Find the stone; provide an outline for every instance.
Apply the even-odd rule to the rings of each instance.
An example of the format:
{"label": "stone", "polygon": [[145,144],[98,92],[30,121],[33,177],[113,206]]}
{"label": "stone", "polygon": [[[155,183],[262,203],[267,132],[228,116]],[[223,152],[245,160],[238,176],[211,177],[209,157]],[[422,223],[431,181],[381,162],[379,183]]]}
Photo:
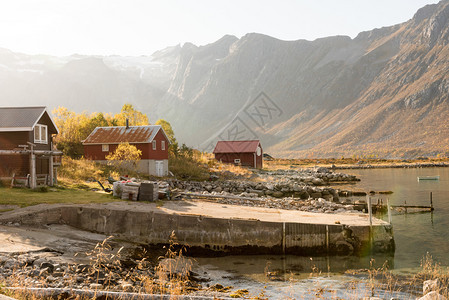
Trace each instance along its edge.
{"label": "stone", "polygon": [[8,259],[6,262],[5,260],[4,267],[8,269],[12,269],[17,268],[21,266],[19,262],[17,260],[13,259]]}
{"label": "stone", "polygon": [[272,196],[278,198],[282,198],[284,195],[284,193],[280,191],[277,191],[273,192]]}
{"label": "stone", "polygon": [[99,289],[103,289],[103,285],[98,283],[93,283],[89,285],[89,288],[92,289],[96,290]]}
{"label": "stone", "polygon": [[428,280],[423,282],[423,295],[425,295],[432,291],[438,291],[439,286],[438,279],[434,279],[436,280]]}
{"label": "stone", "polygon": [[419,300],[447,300],[447,298],[435,291],[434,291],[427,293],[427,294],[420,298],[417,299]]}
{"label": "stone", "polygon": [[43,262],[42,264],[41,262],[40,268],[43,269],[47,268],[49,273],[52,273],[53,272],[55,268],[54,265],[48,262]]}

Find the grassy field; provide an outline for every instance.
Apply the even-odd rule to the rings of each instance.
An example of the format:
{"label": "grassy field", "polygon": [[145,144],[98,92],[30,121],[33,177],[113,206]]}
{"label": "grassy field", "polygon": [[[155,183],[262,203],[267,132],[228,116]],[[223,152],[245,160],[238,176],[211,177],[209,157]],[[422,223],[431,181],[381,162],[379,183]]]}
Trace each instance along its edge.
{"label": "grassy field", "polygon": [[23,207],[40,204],[71,203],[83,204],[88,203],[102,203],[116,201],[112,196],[112,195],[101,192],[97,192],[78,188],[60,187],[49,187],[46,192],[38,191],[34,191],[24,188],[18,188],[0,187],[0,205],[16,205]]}

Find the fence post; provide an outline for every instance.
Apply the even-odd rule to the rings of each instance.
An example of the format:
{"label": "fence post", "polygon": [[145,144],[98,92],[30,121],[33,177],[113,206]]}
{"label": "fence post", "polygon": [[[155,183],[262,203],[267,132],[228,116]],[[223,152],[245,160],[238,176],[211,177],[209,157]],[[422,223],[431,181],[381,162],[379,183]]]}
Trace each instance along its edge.
{"label": "fence post", "polygon": [[388,222],[391,226],[392,222],[391,210],[389,202],[389,198],[387,198],[387,204],[388,218]]}

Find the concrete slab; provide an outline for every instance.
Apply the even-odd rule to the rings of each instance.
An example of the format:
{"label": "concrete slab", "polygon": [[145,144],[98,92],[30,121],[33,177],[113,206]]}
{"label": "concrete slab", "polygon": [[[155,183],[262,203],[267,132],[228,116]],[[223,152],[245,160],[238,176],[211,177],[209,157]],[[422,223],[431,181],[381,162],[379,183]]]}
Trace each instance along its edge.
{"label": "concrete slab", "polygon": [[[166,201],[162,207],[158,207],[154,204],[141,203],[135,202],[116,202],[107,204],[107,208],[112,209],[121,209],[141,211],[157,211],[177,215],[198,215],[224,219],[258,220],[268,222],[284,222],[310,224],[320,224],[327,225],[340,224],[354,226],[369,226],[369,218],[368,214],[356,213],[344,213],[336,214],[314,213],[292,210],[286,210],[278,209],[232,205],[228,205],[210,202],[200,201]],[[389,223],[376,218],[372,218],[373,225],[385,225]],[[106,204],[101,206],[105,208]]]}

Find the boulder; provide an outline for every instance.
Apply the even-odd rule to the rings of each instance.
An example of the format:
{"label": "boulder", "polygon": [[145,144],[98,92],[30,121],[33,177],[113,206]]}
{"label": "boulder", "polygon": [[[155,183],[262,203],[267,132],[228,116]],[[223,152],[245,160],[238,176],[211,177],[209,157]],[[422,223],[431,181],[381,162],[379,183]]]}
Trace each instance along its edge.
{"label": "boulder", "polygon": [[436,280],[428,280],[423,282],[423,295],[425,295],[429,293],[430,292],[434,291],[438,291],[439,285],[438,279],[434,279]]}
{"label": "boulder", "polygon": [[427,293],[427,294],[420,298],[417,299],[419,300],[447,300],[447,298],[435,291],[434,291]]}
{"label": "boulder", "polygon": [[282,198],[284,195],[284,193],[280,191],[277,191],[273,192],[272,196],[278,198]]}

